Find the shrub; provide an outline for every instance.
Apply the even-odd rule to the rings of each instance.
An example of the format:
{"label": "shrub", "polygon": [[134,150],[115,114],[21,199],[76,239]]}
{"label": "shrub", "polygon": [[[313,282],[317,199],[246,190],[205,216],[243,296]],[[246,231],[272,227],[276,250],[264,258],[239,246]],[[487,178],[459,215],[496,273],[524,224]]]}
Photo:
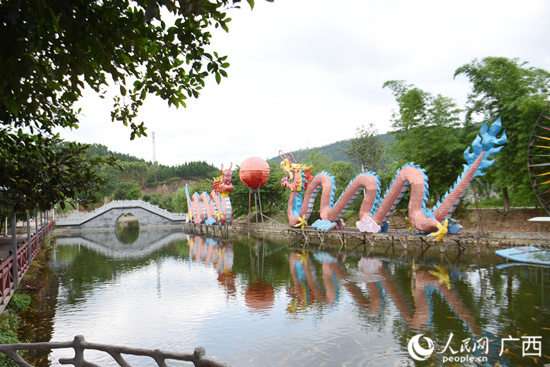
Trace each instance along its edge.
{"label": "shrub", "polygon": [[7,308],[17,313],[21,313],[26,311],[29,309],[31,302],[31,296],[27,294],[17,293],[12,296],[7,306]]}
{"label": "shrub", "polygon": [[[17,336],[17,331],[20,325],[20,318],[11,312],[6,310],[0,317],[0,344],[10,344],[19,343]],[[0,353],[0,365],[8,367],[9,366],[17,366],[12,360],[2,353]]]}

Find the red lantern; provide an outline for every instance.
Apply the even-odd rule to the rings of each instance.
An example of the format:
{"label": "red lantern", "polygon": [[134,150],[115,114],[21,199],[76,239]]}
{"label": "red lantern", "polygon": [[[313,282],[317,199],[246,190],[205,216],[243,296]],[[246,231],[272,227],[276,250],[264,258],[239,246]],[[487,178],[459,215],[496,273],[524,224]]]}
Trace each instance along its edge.
{"label": "red lantern", "polygon": [[252,189],[257,189],[261,187],[267,183],[270,173],[270,168],[268,163],[264,159],[257,157],[252,157],[244,160],[241,165],[240,170],[239,176],[244,185]]}

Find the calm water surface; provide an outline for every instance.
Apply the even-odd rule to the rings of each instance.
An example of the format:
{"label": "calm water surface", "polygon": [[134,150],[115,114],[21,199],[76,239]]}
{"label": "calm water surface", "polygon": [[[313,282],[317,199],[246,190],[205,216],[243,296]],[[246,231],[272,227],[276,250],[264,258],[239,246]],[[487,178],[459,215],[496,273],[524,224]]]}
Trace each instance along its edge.
{"label": "calm water surface", "polygon": [[[51,265],[54,275],[41,301],[41,311],[27,315],[32,326],[22,331],[24,336],[39,341],[68,341],[81,334],[90,342],[191,353],[196,346],[205,346],[207,355],[235,366],[542,366],[550,361],[550,269],[530,266],[503,266],[501,259],[491,254],[484,256],[451,252],[445,254],[378,247],[336,252],[310,245],[309,249],[288,247],[286,241],[242,238],[224,241],[173,231],[141,231],[133,242],[120,241],[120,233],[95,233],[57,239]],[[57,350],[47,355],[32,356],[37,366],[58,366],[59,357],[73,357],[72,350]],[[103,366],[118,366],[107,355],[86,351],[87,359]],[[152,360],[127,356],[128,361],[138,366],[157,366]]]}

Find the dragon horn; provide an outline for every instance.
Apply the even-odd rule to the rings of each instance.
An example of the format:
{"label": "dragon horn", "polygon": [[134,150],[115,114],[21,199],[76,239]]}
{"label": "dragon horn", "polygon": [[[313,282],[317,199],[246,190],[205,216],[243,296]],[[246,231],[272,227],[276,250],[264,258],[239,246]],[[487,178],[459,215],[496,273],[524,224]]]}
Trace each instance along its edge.
{"label": "dragon horn", "polygon": [[[279,151],[279,155],[284,161],[284,159],[288,159],[290,161],[294,160],[294,163],[297,163],[297,159],[295,158],[291,152],[284,154],[282,150]],[[292,159],[289,158],[292,157]]]}
{"label": "dragon horn", "polygon": [[229,170],[233,169],[232,168],[232,162],[231,162]]}

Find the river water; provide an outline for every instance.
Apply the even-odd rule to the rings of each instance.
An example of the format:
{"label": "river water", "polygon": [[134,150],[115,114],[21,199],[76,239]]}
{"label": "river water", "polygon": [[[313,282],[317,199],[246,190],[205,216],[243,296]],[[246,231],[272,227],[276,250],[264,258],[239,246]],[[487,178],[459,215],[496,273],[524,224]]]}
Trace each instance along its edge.
{"label": "river water", "polygon": [[[289,247],[286,239],[280,241],[246,237],[223,240],[186,234],[180,230],[142,231],[137,235],[126,236],[115,232],[90,233],[57,238],[51,266],[53,272],[48,286],[40,300],[40,311],[31,312],[26,316],[30,326],[22,329],[22,336],[37,341],[71,341],[77,334],[91,342],[190,353],[197,346],[206,347],[206,355],[234,366],[540,366],[550,362],[550,268],[508,265],[491,253],[483,255],[450,251],[444,253],[386,247],[361,247],[344,251],[321,249],[316,245]],[[28,361],[39,366],[59,366],[59,357],[72,357],[75,353],[70,349],[31,355]],[[102,366],[118,366],[108,355],[86,350],[86,359]],[[153,360],[141,357],[124,356],[135,366],[157,366]],[[176,361],[171,366],[191,365]]]}

